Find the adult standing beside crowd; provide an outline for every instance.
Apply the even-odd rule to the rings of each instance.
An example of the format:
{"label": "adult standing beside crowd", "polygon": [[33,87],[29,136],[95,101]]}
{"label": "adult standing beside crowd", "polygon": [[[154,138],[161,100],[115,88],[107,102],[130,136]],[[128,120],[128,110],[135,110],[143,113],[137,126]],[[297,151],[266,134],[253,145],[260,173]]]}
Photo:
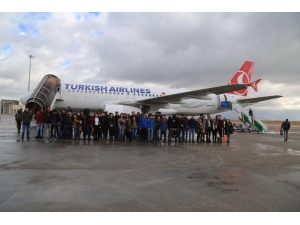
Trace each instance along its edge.
{"label": "adult standing beside crowd", "polygon": [[288,131],[290,128],[290,123],[287,118],[286,121],[283,122],[281,126],[282,131],[283,130],[284,137],[284,141],[285,143],[288,139]]}
{"label": "adult standing beside crowd", "polygon": [[22,108],[20,108],[15,115],[15,119],[17,124],[18,133],[21,133],[20,129],[21,131],[22,117],[23,112],[22,114]]}

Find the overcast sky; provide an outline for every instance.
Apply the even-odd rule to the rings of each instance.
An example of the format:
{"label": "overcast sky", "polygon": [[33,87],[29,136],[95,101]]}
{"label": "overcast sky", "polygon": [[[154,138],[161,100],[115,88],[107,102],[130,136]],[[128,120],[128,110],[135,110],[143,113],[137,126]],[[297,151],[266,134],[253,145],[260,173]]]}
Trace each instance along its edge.
{"label": "overcast sky", "polygon": [[158,13],[22,13],[18,13],[0,13],[0,99],[16,99],[28,89],[29,60],[28,55],[33,55],[31,71],[31,90],[35,87],[43,76],[47,74],[55,74],[64,82],[93,82],[105,84],[132,84],[197,89],[227,84],[231,78],[246,60],[255,62],[252,79],[262,79],[258,86],[258,93],[250,89],[248,96],[253,97],[268,95],[284,95],[279,99],[257,104],[257,109],[296,111],[300,108],[299,86],[300,58],[300,13]]}

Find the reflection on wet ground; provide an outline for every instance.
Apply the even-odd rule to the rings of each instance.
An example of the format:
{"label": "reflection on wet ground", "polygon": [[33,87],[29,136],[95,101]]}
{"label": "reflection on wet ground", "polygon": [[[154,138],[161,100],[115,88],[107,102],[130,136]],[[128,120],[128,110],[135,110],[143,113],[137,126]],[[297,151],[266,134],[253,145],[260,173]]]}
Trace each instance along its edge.
{"label": "reflection on wet ground", "polygon": [[[1,116],[0,147],[0,211],[300,211],[300,189],[300,141],[298,137],[300,132],[300,127],[292,127],[288,142],[283,142],[283,137],[274,132],[262,134],[243,132],[234,132],[231,143],[214,144],[208,143],[201,144],[183,143],[135,143],[71,141],[30,140],[20,141],[20,135],[16,133],[15,125],[11,116]],[[31,127],[31,137],[34,138],[34,127]]]}

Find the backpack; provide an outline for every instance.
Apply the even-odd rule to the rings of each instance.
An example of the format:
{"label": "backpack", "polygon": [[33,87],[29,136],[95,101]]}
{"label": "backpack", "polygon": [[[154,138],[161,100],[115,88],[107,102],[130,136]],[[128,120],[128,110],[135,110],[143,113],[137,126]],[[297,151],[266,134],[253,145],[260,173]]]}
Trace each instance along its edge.
{"label": "backpack", "polygon": [[22,115],[19,113],[16,114],[16,119],[17,121],[21,121],[22,119]]}

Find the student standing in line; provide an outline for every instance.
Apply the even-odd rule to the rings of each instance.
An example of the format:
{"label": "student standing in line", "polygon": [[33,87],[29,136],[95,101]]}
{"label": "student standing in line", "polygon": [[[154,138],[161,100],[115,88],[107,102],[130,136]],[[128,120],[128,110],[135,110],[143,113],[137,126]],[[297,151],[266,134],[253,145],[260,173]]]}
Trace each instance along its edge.
{"label": "student standing in line", "polygon": [[231,142],[230,141],[230,137],[233,131],[233,126],[230,120],[228,119],[226,119],[225,126],[225,132],[227,136],[227,143]]}
{"label": "student standing in line", "polygon": [[195,119],[193,114],[191,118],[191,119],[188,120],[189,137],[189,142],[195,143],[194,138],[195,134],[195,130],[197,121]]}
{"label": "student standing in line", "polygon": [[118,123],[120,116],[118,111],[116,111],[114,116],[116,128],[115,126],[115,134],[114,135],[115,139],[119,140],[119,128]]}
{"label": "student standing in line", "polygon": [[45,123],[44,133],[46,134],[47,129],[48,131],[48,138],[50,139],[52,136],[51,129],[52,131],[51,127],[52,123],[51,121],[52,115],[52,111],[51,111],[49,106],[48,106],[44,114],[44,125]]}
{"label": "student standing in line", "polygon": [[160,123],[161,119],[160,116],[158,116],[153,120],[155,120],[155,124],[154,128],[153,137],[154,141],[156,142],[160,140],[159,133],[160,127]]}
{"label": "student standing in line", "polygon": [[131,122],[132,139],[133,142],[136,142],[137,137],[138,123],[136,118],[138,117],[133,116]]}
{"label": "student standing in line", "polygon": [[99,140],[99,135],[101,130],[100,121],[98,114],[99,113],[96,113],[93,119],[93,123],[94,135],[93,137],[94,141],[95,141]]}
{"label": "student standing in line", "polygon": [[131,141],[131,124],[130,115],[128,114],[126,114],[125,124],[125,128],[123,129],[125,129],[125,133],[126,141]]}
{"label": "student standing in line", "polygon": [[24,140],[24,136],[25,130],[26,128],[27,134],[27,139],[32,139],[29,137],[30,131],[30,124],[32,120],[32,116],[31,113],[30,113],[28,108],[25,108],[25,110],[22,115],[22,120],[23,124],[22,129],[22,135],[21,139]]}
{"label": "student standing in line", "polygon": [[124,138],[124,131],[125,125],[125,121],[123,117],[123,112],[122,114],[121,112],[120,117],[118,120],[119,137],[119,141],[120,141],[122,142]]}
{"label": "student standing in line", "polygon": [[175,120],[174,116],[170,115],[168,119],[168,142],[172,142],[173,131]]}
{"label": "student standing in line", "polygon": [[218,115],[217,118],[217,142],[222,143],[223,132],[224,128],[224,123],[221,117],[221,115]]}
{"label": "student standing in line", "polygon": [[176,126],[175,126],[177,130],[177,134],[175,140],[176,143],[177,141],[177,137],[180,144],[182,141],[181,137],[182,133],[183,126],[182,115],[178,115],[177,119],[176,120]]}
{"label": "student standing in line", "polygon": [[182,114],[182,126],[183,124],[182,129],[182,142],[187,142],[188,132],[188,120],[187,116],[188,118],[187,114],[186,116]]}
{"label": "student standing in line", "polygon": [[202,132],[203,126],[201,117],[199,117],[196,123],[196,127],[197,139],[197,143],[203,142],[202,141],[201,135],[203,135]]}
{"label": "student standing in line", "polygon": [[210,116],[208,114],[208,119],[206,121],[206,139],[208,143],[211,143],[211,139],[212,125],[212,120]]}
{"label": "student standing in line", "polygon": [[82,120],[80,112],[76,112],[78,113],[74,116],[74,122],[72,123],[76,123],[73,125],[75,125],[74,134],[74,140],[77,140],[75,139],[79,140],[80,138],[80,133],[82,129],[81,127],[82,125]]}
{"label": "student standing in line", "polygon": [[62,122],[61,112],[56,110],[53,110],[51,118],[52,123],[51,128],[52,139],[53,137],[55,141],[57,139],[60,140],[61,138],[61,120]]}
{"label": "student standing in line", "polygon": [[149,117],[147,129],[148,129],[148,142],[153,142],[153,133],[155,125],[155,120],[153,116],[153,115],[150,114]]}
{"label": "student standing in line", "polygon": [[216,119],[215,117],[212,121],[212,139],[213,143],[216,143],[217,141],[217,124]]}
{"label": "student standing in line", "polygon": [[110,141],[114,141],[114,138],[116,126],[115,119],[113,113],[109,113],[109,115],[108,119],[107,124],[109,131],[109,139]]}
{"label": "student standing in line", "polygon": [[142,117],[141,115],[139,122],[139,126],[141,137],[141,141],[143,141],[143,142],[147,141],[147,137],[148,137],[147,133],[148,125],[148,116],[147,118],[146,113],[144,113]]}
{"label": "student standing in line", "polygon": [[[162,118],[159,124],[161,132],[160,133],[160,141],[162,141],[166,142],[167,141],[166,137],[166,133],[168,126],[168,120],[167,120],[165,115],[162,115]],[[162,135],[164,135],[164,139],[162,140]]]}
{"label": "student standing in line", "polygon": [[44,139],[43,135],[43,131],[44,119],[43,108],[41,108],[36,114],[36,125],[37,123],[36,131],[36,135],[35,139]]}

